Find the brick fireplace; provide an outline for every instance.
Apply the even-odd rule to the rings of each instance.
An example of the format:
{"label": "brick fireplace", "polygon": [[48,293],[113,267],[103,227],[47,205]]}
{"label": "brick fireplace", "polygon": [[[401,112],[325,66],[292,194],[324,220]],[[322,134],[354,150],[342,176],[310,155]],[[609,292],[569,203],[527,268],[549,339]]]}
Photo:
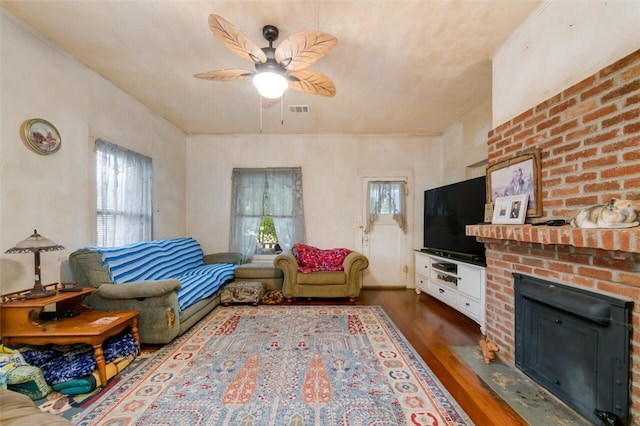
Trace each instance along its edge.
{"label": "brick fireplace", "polygon": [[[543,219],[569,219],[584,207],[608,202],[612,197],[640,200],[640,49],[489,132],[488,139],[488,156],[489,166],[538,148],[541,154],[541,178]],[[631,395],[630,424],[640,424],[640,227],[625,229],[578,229],[567,226],[560,227],[521,225],[476,225],[467,227],[467,232],[485,243],[487,262],[487,306],[486,319],[487,337],[498,344],[502,361],[514,364],[514,286],[512,273],[519,273],[633,301],[631,355]]]}

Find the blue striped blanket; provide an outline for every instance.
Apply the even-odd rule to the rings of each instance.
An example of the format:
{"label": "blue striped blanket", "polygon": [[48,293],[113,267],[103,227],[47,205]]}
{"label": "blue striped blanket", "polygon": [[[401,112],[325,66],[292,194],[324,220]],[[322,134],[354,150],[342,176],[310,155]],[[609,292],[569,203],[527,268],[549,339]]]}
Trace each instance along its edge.
{"label": "blue striped blanket", "polygon": [[94,248],[102,254],[103,266],[108,267],[112,279],[115,284],[121,284],[144,280],[176,279],[180,281],[181,287],[177,294],[179,307],[181,311],[202,299],[212,295],[226,282],[234,278],[236,265],[227,263],[205,264],[203,258],[203,252],[201,246],[194,238],[182,238],[141,242],[118,247],[108,248],[100,247]]}

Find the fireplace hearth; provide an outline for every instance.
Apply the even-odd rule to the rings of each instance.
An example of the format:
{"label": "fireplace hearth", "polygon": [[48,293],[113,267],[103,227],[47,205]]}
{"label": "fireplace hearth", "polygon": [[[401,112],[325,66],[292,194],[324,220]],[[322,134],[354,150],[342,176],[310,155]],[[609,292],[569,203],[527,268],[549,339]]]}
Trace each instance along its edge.
{"label": "fireplace hearth", "polygon": [[602,424],[596,412],[611,413],[627,423],[629,416],[629,390],[631,319],[632,302],[585,290],[563,285],[513,272],[515,295],[515,366],[583,416],[596,424]]}

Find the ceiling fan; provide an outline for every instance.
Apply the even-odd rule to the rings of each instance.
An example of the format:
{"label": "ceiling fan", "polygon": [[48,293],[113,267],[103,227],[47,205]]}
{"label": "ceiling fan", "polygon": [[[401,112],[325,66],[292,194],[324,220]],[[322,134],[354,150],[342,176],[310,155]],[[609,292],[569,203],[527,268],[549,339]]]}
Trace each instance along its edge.
{"label": "ceiling fan", "polygon": [[224,69],[195,74],[195,78],[217,81],[232,81],[252,78],[254,84],[263,98],[279,99],[288,87],[302,92],[329,97],[336,96],[335,84],[326,75],[305,69],[329,52],[337,43],[337,38],[326,33],[315,31],[306,31],[293,34],[280,43],[277,48],[273,48],[273,42],[278,38],[279,32],[275,26],[266,24],[263,28],[263,37],[269,42],[269,46],[261,48],[222,17],[211,13],[208,19],[208,24],[215,37],[234,53],[255,65],[255,71],[240,69]]}

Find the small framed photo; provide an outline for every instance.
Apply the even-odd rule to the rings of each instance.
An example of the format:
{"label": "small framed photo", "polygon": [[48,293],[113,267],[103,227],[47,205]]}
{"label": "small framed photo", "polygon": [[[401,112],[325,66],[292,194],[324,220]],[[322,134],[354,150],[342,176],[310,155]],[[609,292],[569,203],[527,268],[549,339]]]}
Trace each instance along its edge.
{"label": "small framed photo", "polygon": [[527,209],[528,194],[521,194],[518,195],[496,198],[495,203],[492,220],[492,224],[523,224],[525,220]]}
{"label": "small framed photo", "polygon": [[541,153],[540,148],[493,165],[487,168],[487,203],[491,202],[495,203],[498,197],[504,197],[525,194],[529,194],[527,214],[528,217],[541,217],[543,213],[542,204],[541,179]]}
{"label": "small framed photo", "polygon": [[25,121],[21,127],[21,136],[25,145],[33,151],[42,155],[47,155],[55,153],[60,149],[61,143],[61,138],[59,133],[55,126],[44,119],[34,118]]}
{"label": "small framed photo", "polygon": [[493,204],[491,203],[487,203],[485,204],[484,217],[484,222],[486,223],[490,223],[492,222],[493,212]]}

